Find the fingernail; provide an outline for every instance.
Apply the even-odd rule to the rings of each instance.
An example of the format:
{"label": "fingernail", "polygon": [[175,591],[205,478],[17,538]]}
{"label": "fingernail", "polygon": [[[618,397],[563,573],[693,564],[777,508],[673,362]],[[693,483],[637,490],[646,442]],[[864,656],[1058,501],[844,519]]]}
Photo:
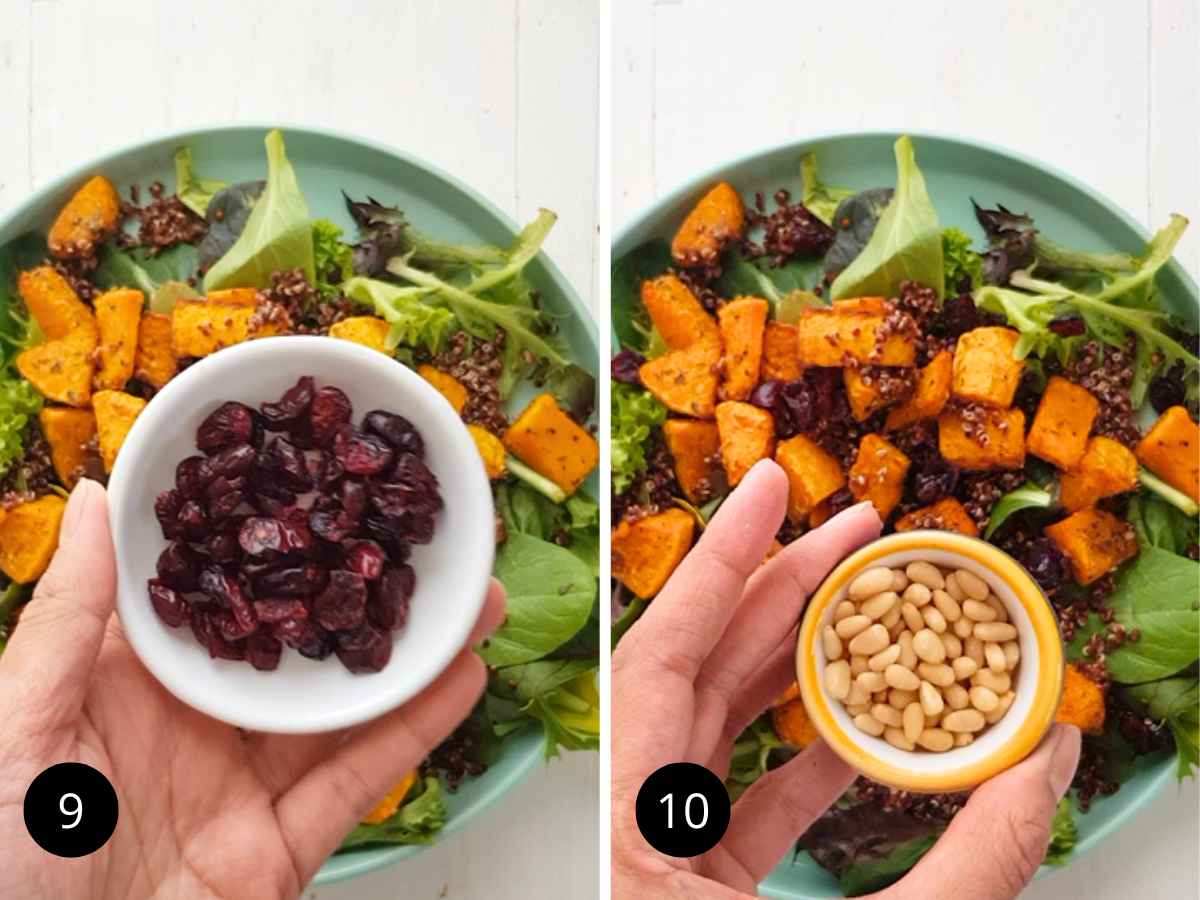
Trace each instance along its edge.
{"label": "fingernail", "polygon": [[88,479],[81,479],[72,491],[65,509],[60,527],[59,543],[64,544],[70,541],[82,521],[85,510],[96,483]]}
{"label": "fingernail", "polygon": [[1061,724],[1056,727],[1053,738],[1056,742],[1052,752],[1049,775],[1050,784],[1056,795],[1061,798],[1072,782],[1078,765],[1080,738],[1078,728],[1072,725]]}

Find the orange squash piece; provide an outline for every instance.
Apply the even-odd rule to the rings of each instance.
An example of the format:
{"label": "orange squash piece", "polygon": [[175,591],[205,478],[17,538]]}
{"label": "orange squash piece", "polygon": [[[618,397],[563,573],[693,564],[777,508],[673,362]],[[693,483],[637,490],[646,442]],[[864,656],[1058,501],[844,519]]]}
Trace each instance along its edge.
{"label": "orange squash piece", "polygon": [[56,340],[66,336],[80,326],[92,321],[92,313],[61,274],[50,266],[40,266],[20,273],[17,282],[18,291],[29,312],[47,340]]}
{"label": "orange squash piece", "polygon": [[855,460],[848,473],[848,488],[857,501],[871,500],[881,520],[885,521],[901,499],[906,476],[910,466],[910,459],[902,451],[878,434],[871,433],[862,437]]}
{"label": "orange squash piece", "polygon": [[772,455],[775,447],[773,415],[768,411],[741,401],[726,401],[717,405],[715,413],[720,442],[721,455],[729,486],[736,486],[755,463]]}
{"label": "orange squash piece", "polygon": [[1166,410],[1135,448],[1136,457],[1146,468],[1173,487],[1200,503],[1200,427],[1190,417],[1184,406],[1174,406]]}
{"label": "orange squash piece", "polygon": [[154,313],[143,313],[138,331],[138,343],[135,355],[134,377],[156,388],[162,388],[177,372],[177,364],[172,345],[172,319],[169,315]]}
{"label": "orange squash piece", "polygon": [[765,324],[762,355],[760,370],[762,380],[792,381],[800,378],[803,372],[797,353],[797,329],[795,325],[772,321]]}
{"label": "orange squash piece", "polygon": [[795,522],[802,522],[819,503],[846,485],[846,478],[837,460],[805,435],[797,435],[778,444],[775,455],[776,462],[783,468],[789,479],[789,496],[788,517]]}
{"label": "orange squash piece", "polygon": [[739,297],[722,306],[718,312],[718,318],[723,347],[724,384],[720,388],[724,400],[746,400],[759,380],[765,326],[770,306],[766,300],[754,297]]}
{"label": "orange squash piece", "polygon": [[332,337],[357,343],[390,356],[386,343],[390,328],[387,322],[375,316],[358,316],[344,319],[330,327],[329,334]]}
{"label": "orange squash piece", "polygon": [[968,425],[961,411],[954,409],[945,409],[938,418],[939,449],[944,459],[961,468],[974,471],[997,469],[1019,469],[1024,465],[1025,451],[1024,414],[1020,409],[998,410],[984,410],[977,408],[979,419],[972,427],[983,429],[983,443],[966,433]]}
{"label": "orange squash piece", "polygon": [[48,246],[54,256],[62,259],[92,256],[95,246],[116,230],[119,222],[120,200],[115,188],[105,176],[96,175],[84,183],[61,210],[48,234]]}
{"label": "orange squash piece", "polygon": [[1087,389],[1059,376],[1051,376],[1041,399],[1026,441],[1027,451],[1067,471],[1077,466],[1085,453],[1089,434],[1099,411],[1099,403]]}
{"label": "orange squash piece", "polygon": [[832,517],[832,502],[827,498],[814,506],[808,515],[808,524],[810,529],[814,529],[822,525]]}
{"label": "orange squash piece", "polygon": [[673,258],[684,267],[690,267],[715,263],[726,243],[742,236],[745,220],[743,204],[735,189],[727,182],[720,182],[704,195],[688,215],[675,235],[671,247]]}
{"label": "orange squash piece", "polygon": [[1138,545],[1133,526],[1102,510],[1088,508],[1074,513],[1066,518],[1045,528],[1044,533],[1051,538],[1070,562],[1077,583],[1086,585],[1096,580],[1121,563],[1137,555]]}
{"label": "orange squash piece", "polygon": [[689,288],[675,274],[667,274],[643,282],[641,290],[642,301],[649,314],[655,328],[671,350],[683,350],[702,340],[715,340],[718,332],[717,322],[704,308]]}
{"label": "orange squash piece", "polygon": [[798,362],[803,366],[841,367],[848,358],[862,364],[889,366],[914,366],[916,350],[915,340],[907,334],[893,333],[878,342],[877,335],[884,330],[887,314],[856,310],[852,306],[848,312],[845,308],[825,309],[805,309],[797,323],[798,345]]}
{"label": "orange squash piece", "polygon": [[210,291],[204,298],[205,302],[213,306],[230,306],[255,307],[258,301],[258,289],[250,287],[236,287]]}
{"label": "orange squash piece", "polygon": [[50,447],[51,462],[62,484],[70,490],[84,473],[90,446],[96,437],[96,421],[92,410],[61,407],[44,407],[39,414],[40,425]]}
{"label": "orange squash piece", "polygon": [[437,369],[430,365],[424,364],[419,366],[417,370],[419,375],[441,393],[454,409],[456,413],[461,414],[468,400],[468,392],[464,385],[450,374]]}
{"label": "orange squash piece", "polygon": [[774,707],[771,711],[772,724],[777,736],[785,743],[802,750],[819,738],[819,734],[808,716],[801,699],[792,699],[782,705]]}
{"label": "orange squash piece", "polygon": [[215,303],[204,300],[186,300],[180,299],[172,310],[172,349],[176,358],[203,357],[224,348],[252,339],[285,333],[287,329],[287,322],[260,321],[256,318],[257,310],[254,306],[237,303]]}
{"label": "orange squash piece", "polygon": [[140,290],[119,288],[107,291],[93,300],[99,337],[100,368],[95,377],[95,387],[99,390],[121,390],[133,375],[137,348],[138,331],[144,298]]}
{"label": "orange squash piece", "polygon": [[1088,441],[1086,450],[1078,466],[1071,471],[1062,473],[1059,480],[1060,492],[1059,501],[1068,512],[1074,512],[1095,504],[1097,500],[1133,489],[1137,486],[1138,464],[1133,452],[1120,443],[1110,438],[1097,435]]}
{"label": "orange squash piece", "polygon": [[718,384],[718,369],[721,350],[719,340],[707,340],[699,342],[684,350],[673,351],[643,364],[639,369],[639,376],[646,389],[673,412],[697,418],[710,419],[714,417]]}
{"label": "orange squash piece", "polygon": [[1008,408],[1011,404],[1024,369],[1024,361],[1013,357],[1013,351],[1019,339],[1019,333],[1014,329],[996,326],[975,328],[961,335],[957,342],[954,356],[952,390],[954,396],[967,401],[998,408]]}
{"label": "orange squash piece", "polygon": [[506,431],[502,440],[504,445],[513,455],[556,484],[568,495],[573,494],[597,465],[599,458],[598,444],[592,436],[559,407],[551,394],[543,394],[535,398]]}
{"label": "orange squash piece", "polygon": [[500,438],[480,426],[470,424],[466,426],[475,444],[484,465],[486,473],[491,481],[504,477],[507,468],[505,450]]}
{"label": "orange squash piece", "polygon": [[669,509],[663,512],[632,522],[623,522],[613,530],[611,538],[611,562],[613,575],[638,597],[649,599],[658,593],[691,547],[696,522],[691,514],[681,509]]}
{"label": "orange squash piece", "polygon": [[99,447],[105,471],[111,473],[119,451],[136,418],[146,405],[146,401],[142,399],[123,392],[106,390],[97,392],[92,399],[95,413]]}
{"label": "orange squash piece", "polygon": [[1106,712],[1105,689],[1099,684],[1089,678],[1073,663],[1066,665],[1062,696],[1055,717],[1055,722],[1074,725],[1087,734],[1098,735],[1103,732]]}
{"label": "orange squash piece", "polygon": [[904,378],[904,373],[912,370],[853,365],[842,368],[845,389],[852,416],[858,421],[863,422],[876,412],[899,401],[911,391],[913,382]]}
{"label": "orange squash piece", "polygon": [[951,386],[953,363],[953,354],[948,351],[941,351],[932,358],[926,366],[919,370],[914,391],[909,397],[889,410],[885,426],[885,431],[894,431],[920,421],[937,417],[949,399]]}
{"label": "orange squash piece", "polygon": [[894,527],[897,532],[926,529],[951,531],[973,537],[978,536],[978,528],[968,512],[958,500],[952,497],[946,497],[928,506],[909,512],[897,520]]}
{"label": "orange squash piece", "polygon": [[418,770],[414,769],[404,776],[384,797],[361,821],[365,824],[379,824],[391,818],[398,810],[416,782],[418,775]]}
{"label": "orange squash piece", "polygon": [[0,569],[16,583],[26,584],[36,581],[45,571],[58,545],[60,525],[67,501],[55,494],[49,494],[16,506],[0,522]]}
{"label": "orange squash piece", "polygon": [[662,427],[665,442],[674,462],[676,478],[687,499],[696,506],[724,493],[728,486],[720,455],[721,446],[717,423],[710,421],[671,418],[667,420]]}
{"label": "orange squash piece", "polygon": [[37,345],[21,352],[16,359],[16,366],[21,375],[28,381],[47,399],[77,407],[87,407],[91,399],[93,375],[95,370],[94,354],[97,346],[98,334],[94,322],[89,319],[65,337]]}

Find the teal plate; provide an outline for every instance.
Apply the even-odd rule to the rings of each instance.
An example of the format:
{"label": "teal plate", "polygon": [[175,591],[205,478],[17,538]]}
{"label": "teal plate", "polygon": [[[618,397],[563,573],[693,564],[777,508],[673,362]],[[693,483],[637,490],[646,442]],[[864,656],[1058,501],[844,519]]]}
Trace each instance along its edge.
{"label": "teal plate", "polygon": [[[520,227],[467,185],[411,155],[363,139],[305,128],[282,126],[288,153],[313,215],[332,219],[351,236],[355,231],[340,192],[357,198],[369,195],[385,203],[398,205],[419,228],[443,240],[509,245]],[[103,173],[117,184],[123,198],[132,183],[146,187],[156,180],[169,186],[174,184],[173,156],[178,147],[190,146],[198,175],[233,182],[265,178],[266,160],[263,139],[273,125],[250,125],[173,133],[92,160],[46,185],[0,218],[0,246],[28,231],[45,232],[74,189],[90,174]],[[540,732],[527,732],[507,741],[502,757],[481,777],[469,780],[447,798],[448,818],[442,837],[458,832],[501,798],[533,770],[541,759],[543,743]],[[595,376],[599,357],[596,323],[559,269],[542,252],[524,271],[540,294],[544,307],[553,314],[576,362]],[[315,885],[352,878],[418,854],[422,847],[403,846],[360,849],[332,856],[317,873]],[[598,482],[594,473],[588,487],[595,493]]]}
{"label": "teal plate", "polygon": [[[946,136],[913,134],[916,157],[943,226],[957,226],[983,244],[984,234],[973,216],[971,197],[988,207],[998,203],[1018,212],[1029,213],[1043,232],[1066,245],[1100,250],[1140,252],[1150,235],[1114,204],[1073,177],[1024,156],[983,143]],[[717,181],[728,180],[745,199],[760,191],[767,197],[782,186],[800,197],[800,158],[806,153],[816,151],[823,183],[860,189],[894,185],[896,176],[893,148],[897,133],[853,133],[811,138],[745,156],[698,176],[650,206],[619,231],[612,253],[614,261],[649,239],[669,239],[694,203]],[[1174,778],[1175,758],[1161,755],[1143,758],[1134,776],[1114,796],[1097,799],[1087,814],[1078,817],[1080,837],[1072,862],[1110,835],[1142,809]],[[781,863],[760,887],[767,896],[808,900],[841,896],[835,879],[803,853]],[[1157,276],[1166,307],[1196,326],[1200,311],[1197,286],[1175,260]],[[1042,866],[1039,876],[1056,870]]]}

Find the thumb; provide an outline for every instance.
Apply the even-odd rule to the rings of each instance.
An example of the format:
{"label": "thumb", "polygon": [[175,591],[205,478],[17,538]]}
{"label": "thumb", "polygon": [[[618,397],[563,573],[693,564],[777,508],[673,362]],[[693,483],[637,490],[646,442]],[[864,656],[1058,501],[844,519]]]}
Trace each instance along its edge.
{"label": "thumb", "polygon": [[5,681],[20,685],[20,705],[15,714],[37,717],[37,733],[46,733],[70,724],[78,715],[114,604],[116,580],[113,546],[108,522],[106,493],[98,483],[84,479],[73,489],[60,526],[58,548],[25,609],[2,659]]}
{"label": "thumb", "polygon": [[1036,751],[1019,764],[978,787],[934,847],[907,876],[890,889],[876,896],[882,900],[945,900],[967,896],[980,900],[1012,900],[1029,882],[1044,859],[1056,806],[1070,785],[1078,764],[1081,737],[1077,727],[1059,724],[1052,729]]}

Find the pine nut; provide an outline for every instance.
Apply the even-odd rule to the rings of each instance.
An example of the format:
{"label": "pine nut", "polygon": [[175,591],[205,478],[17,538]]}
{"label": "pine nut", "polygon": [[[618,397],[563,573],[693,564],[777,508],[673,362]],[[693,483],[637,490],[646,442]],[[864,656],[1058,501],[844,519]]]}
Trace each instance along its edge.
{"label": "pine nut", "polygon": [[996,611],[986,603],[969,599],[963,602],[962,609],[966,617],[976,622],[990,622],[995,621],[998,617]]}
{"label": "pine nut", "polygon": [[893,578],[891,590],[900,593],[904,591],[908,585],[909,581],[903,570],[897,568],[892,570]]}
{"label": "pine nut", "polygon": [[1007,667],[1010,670],[1014,670],[1020,661],[1020,653],[1019,644],[1013,640],[1005,643],[1001,646],[1005,656]]}
{"label": "pine nut", "polygon": [[835,699],[845,701],[850,691],[850,665],[844,660],[837,660],[826,666],[824,673],[824,680],[826,691]]}
{"label": "pine nut", "polygon": [[885,726],[868,713],[862,713],[854,717],[853,721],[856,726],[862,731],[873,736],[878,737],[882,735]]}
{"label": "pine nut", "polygon": [[952,668],[946,664],[935,664],[923,662],[918,664],[917,674],[923,679],[939,687],[945,687],[955,683],[955,679]]}
{"label": "pine nut", "polygon": [[935,631],[923,629],[915,633],[913,640],[913,650],[920,659],[926,662],[935,664],[943,662],[945,658],[945,648]]}
{"label": "pine nut", "polygon": [[1008,711],[1012,704],[1015,697],[1014,693],[1010,691],[1000,696],[998,706],[992,711],[985,714],[985,719],[988,724],[994,724],[1001,720]]}
{"label": "pine nut", "polygon": [[850,665],[851,675],[855,677],[869,669],[869,657],[860,654],[850,657]]}
{"label": "pine nut", "polygon": [[967,732],[959,732],[955,737],[954,745],[956,748],[966,746],[972,743],[974,739],[974,734]]}
{"label": "pine nut", "polygon": [[855,614],[836,623],[834,627],[837,634],[844,640],[848,640],[865,630],[872,624],[871,619],[865,615]]}
{"label": "pine nut", "polygon": [[964,569],[960,569],[955,572],[955,577],[958,584],[970,599],[982,601],[989,595],[988,585],[974,573]]}
{"label": "pine nut", "polygon": [[851,654],[861,654],[872,655],[884,649],[890,642],[890,637],[886,628],[879,624],[874,624],[851,639],[848,646]]}
{"label": "pine nut", "polygon": [[897,603],[880,619],[880,623],[886,628],[890,630],[902,621],[897,597]]}
{"label": "pine nut", "polygon": [[972,636],[965,639],[964,644],[964,655],[968,656],[976,663],[977,667],[982,667],[985,661],[983,651],[983,642]]}
{"label": "pine nut", "polygon": [[868,666],[871,671],[882,673],[891,665],[897,662],[901,652],[900,644],[892,644],[884,650],[872,656],[868,661]]}
{"label": "pine nut", "polygon": [[931,590],[943,588],[945,583],[942,574],[933,564],[923,561],[915,561],[908,564],[905,569],[905,573],[910,581],[922,584]]}
{"label": "pine nut", "polygon": [[969,700],[969,694],[968,690],[956,682],[955,684],[948,686],[943,690],[943,696],[946,704],[951,710],[965,709],[970,705]]}
{"label": "pine nut", "polygon": [[856,716],[865,713],[869,713],[871,704],[868,702],[863,702],[863,703],[847,705],[846,710],[852,719]]}
{"label": "pine nut", "polygon": [[858,609],[852,601],[842,600],[835,609],[834,620],[835,624],[856,614]]}
{"label": "pine nut", "polygon": [[901,607],[901,615],[908,629],[915,633],[925,627],[924,620],[918,608],[910,602],[904,602]]}
{"label": "pine nut", "polygon": [[988,667],[993,672],[999,674],[1005,672],[1007,668],[1007,661],[1004,653],[999,644],[989,642],[984,644],[984,652]]}
{"label": "pine nut", "polygon": [[983,713],[987,713],[993,711],[999,704],[999,698],[995,693],[986,687],[978,686],[974,686],[968,691],[971,705],[976,709]]}
{"label": "pine nut", "polygon": [[939,634],[945,632],[948,627],[947,621],[941,613],[935,606],[930,605],[925,607],[921,610],[922,616],[928,628]]}
{"label": "pine nut", "polygon": [[927,728],[918,737],[916,743],[925,749],[935,752],[943,752],[950,749],[953,745],[954,741],[953,735],[949,732],[939,728]]}
{"label": "pine nut", "polygon": [[887,684],[882,674],[877,672],[867,671],[862,673],[855,678],[855,685],[870,695],[885,688]]}
{"label": "pine nut", "polygon": [[897,664],[888,666],[884,673],[885,682],[892,688],[904,691],[916,691],[920,684],[920,679],[909,669]]}
{"label": "pine nut", "polygon": [[911,751],[915,749],[914,743],[909,739],[904,731],[894,727],[885,728],[884,734],[884,738],[890,745],[902,750]]}
{"label": "pine nut", "polygon": [[952,628],[953,633],[961,639],[966,639],[971,635],[974,622],[964,615],[954,622]]}
{"label": "pine nut", "polygon": [[902,713],[888,705],[884,704],[875,704],[870,711],[872,717],[881,722],[886,726],[895,727],[901,727],[903,722]]}
{"label": "pine nut", "polygon": [[903,631],[897,639],[897,643],[901,646],[901,652],[898,662],[907,669],[914,670],[918,662],[918,658],[913,647],[913,633],[908,631]]}
{"label": "pine nut", "polygon": [[854,705],[869,705],[871,698],[870,693],[866,691],[853,681],[850,686],[849,692],[845,700],[848,707]]}
{"label": "pine nut", "polygon": [[902,596],[903,600],[919,608],[929,603],[932,598],[932,593],[929,587],[922,584],[913,582],[904,591]]}
{"label": "pine nut", "polygon": [[997,613],[997,621],[1004,622],[1009,622],[1009,617],[1007,609],[999,600],[995,595],[989,594],[985,602]]}
{"label": "pine nut", "polygon": [[966,594],[958,583],[954,573],[951,573],[945,577],[945,589],[947,593],[957,601],[961,603],[966,598]]}
{"label": "pine nut", "polygon": [[1006,673],[994,673],[988,668],[981,668],[970,678],[972,685],[986,687],[999,695],[1003,694],[1011,689],[1011,677]]}
{"label": "pine nut", "polygon": [[962,616],[962,612],[960,603],[943,590],[933,591],[932,598],[933,604],[942,615],[946,621],[952,623],[958,621]]}
{"label": "pine nut", "polygon": [[946,651],[946,660],[954,660],[962,656],[962,641],[952,633],[948,632],[939,636]]}
{"label": "pine nut", "polygon": [[849,585],[847,593],[851,599],[860,601],[890,589],[893,582],[893,575],[891,569],[884,567],[875,567],[864,571],[854,578]]}
{"label": "pine nut", "polygon": [[917,702],[912,702],[905,707],[902,714],[902,724],[904,736],[911,742],[915,742],[925,727],[925,716],[921,704]]}
{"label": "pine nut", "polygon": [[835,661],[841,658],[843,653],[843,643],[832,626],[826,626],[822,632],[822,639],[823,651],[827,661]]}
{"label": "pine nut", "polygon": [[917,695],[916,690],[893,689],[889,691],[888,700],[888,704],[896,709],[903,710],[910,704],[916,701]]}
{"label": "pine nut", "polygon": [[979,732],[986,724],[983,713],[975,709],[955,710],[942,718],[941,727],[947,731],[954,732]]}
{"label": "pine nut", "polygon": [[921,681],[919,689],[919,701],[925,716],[930,717],[939,715],[943,710],[945,705],[942,693],[929,682]]}
{"label": "pine nut", "polygon": [[893,642],[897,640],[901,632],[905,631],[905,624],[899,615],[899,611],[895,610],[890,616],[895,615],[896,621],[892,624],[888,626],[889,637]]}
{"label": "pine nut", "polygon": [[874,595],[860,605],[859,612],[873,620],[879,620],[894,607],[898,601],[898,594],[889,590]]}
{"label": "pine nut", "polygon": [[984,642],[1004,642],[1016,639],[1018,633],[1014,625],[1001,622],[992,622],[988,623],[977,623],[973,628],[973,636]]}
{"label": "pine nut", "polygon": [[967,680],[978,670],[978,666],[973,659],[968,656],[960,656],[952,661],[951,666],[957,681]]}

